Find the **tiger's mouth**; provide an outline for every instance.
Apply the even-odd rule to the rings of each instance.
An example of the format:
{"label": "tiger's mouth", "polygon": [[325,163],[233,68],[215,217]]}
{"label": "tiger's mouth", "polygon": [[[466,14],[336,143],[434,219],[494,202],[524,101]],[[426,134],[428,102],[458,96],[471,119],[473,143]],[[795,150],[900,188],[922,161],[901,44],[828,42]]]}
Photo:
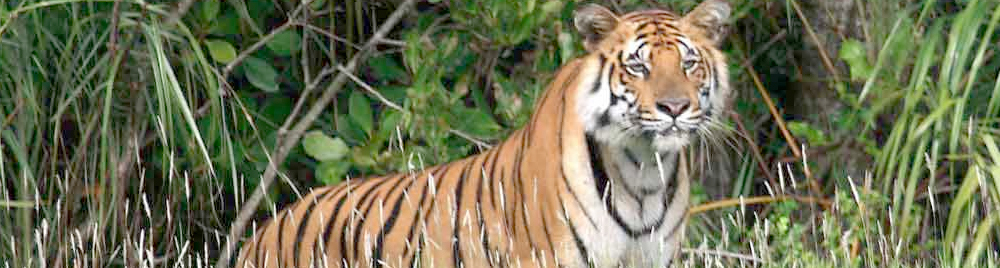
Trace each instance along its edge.
{"label": "tiger's mouth", "polygon": [[636,122],[639,127],[640,139],[648,143],[654,150],[662,152],[680,150],[689,144],[697,133],[700,126],[701,121],[679,120],[639,120]]}
{"label": "tiger's mouth", "polygon": [[684,136],[695,133],[697,130],[699,122],[688,120],[644,120],[640,119],[638,124],[641,128],[643,135],[650,136]]}

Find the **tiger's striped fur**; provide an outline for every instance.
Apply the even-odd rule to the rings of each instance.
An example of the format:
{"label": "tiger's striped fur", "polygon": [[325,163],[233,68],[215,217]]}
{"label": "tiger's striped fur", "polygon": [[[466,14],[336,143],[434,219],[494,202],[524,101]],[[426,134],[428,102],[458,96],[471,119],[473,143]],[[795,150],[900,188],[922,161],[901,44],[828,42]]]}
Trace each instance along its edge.
{"label": "tiger's striped fur", "polygon": [[724,56],[715,48],[721,41],[721,28],[730,11],[725,1],[708,0],[683,18],[661,10],[636,11],[620,17],[595,4],[576,11],[575,25],[584,37],[588,54],[563,66],[540,99],[530,122],[494,148],[468,158],[414,172],[347,182],[317,189],[279,213],[245,242],[235,267],[664,267],[677,254],[689,198],[689,176],[683,148],[695,137],[707,135],[730,97]]}

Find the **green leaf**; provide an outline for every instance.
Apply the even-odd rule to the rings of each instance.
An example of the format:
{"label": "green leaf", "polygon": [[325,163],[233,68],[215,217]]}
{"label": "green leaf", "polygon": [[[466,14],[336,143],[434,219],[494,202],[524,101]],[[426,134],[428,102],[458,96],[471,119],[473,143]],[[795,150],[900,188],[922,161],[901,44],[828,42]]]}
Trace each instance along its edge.
{"label": "green leaf", "polygon": [[822,130],[816,128],[807,123],[794,121],[788,123],[788,127],[789,131],[797,137],[803,138],[807,141],[810,146],[822,146],[829,143],[829,140]]}
{"label": "green leaf", "polygon": [[860,80],[861,79],[866,79],[871,76],[874,68],[868,63],[866,53],[864,46],[860,41],[854,39],[850,39],[843,42],[839,53],[841,58],[849,65],[852,79]]}
{"label": "green leaf", "polygon": [[277,73],[273,67],[266,61],[253,57],[248,57],[243,64],[246,77],[252,85],[266,92],[278,92]]}
{"label": "green leaf", "polygon": [[342,114],[338,114],[335,123],[336,130],[338,135],[347,141],[358,144],[365,141],[366,133],[362,131],[360,126],[348,117],[348,115]]}
{"label": "green leaf", "polygon": [[402,130],[400,131],[407,129],[402,123],[403,114],[395,110],[385,110],[382,115],[379,122],[379,128],[377,134],[373,138],[374,141],[383,142],[391,138],[395,133],[397,126]]}
{"label": "green leaf", "polygon": [[301,38],[298,32],[294,30],[288,29],[276,34],[273,39],[266,43],[267,47],[276,54],[282,56],[289,56],[299,51],[300,47]]}
{"label": "green leaf", "polygon": [[204,22],[211,22],[215,19],[218,14],[220,10],[220,0],[205,0],[198,2],[199,6],[199,14]]}
{"label": "green leaf", "polygon": [[408,87],[395,85],[387,85],[379,88],[379,92],[388,100],[394,103],[400,104],[401,105],[405,105],[407,95],[407,91]]}
{"label": "green leaf", "polygon": [[369,66],[373,69],[375,78],[381,81],[398,81],[408,76],[407,72],[401,67],[391,58],[384,56],[379,56],[369,60]]}
{"label": "green leaf", "polygon": [[293,108],[294,104],[291,98],[285,96],[277,95],[279,96],[269,97],[262,100],[262,107],[255,110],[268,121],[274,124],[259,124],[258,127],[260,131],[265,132],[275,131],[278,126],[288,118]]}
{"label": "green leaf", "polygon": [[210,56],[216,61],[222,63],[229,63],[233,61],[237,56],[235,48],[231,44],[224,40],[206,40],[205,43],[209,50]]}
{"label": "green leaf", "polygon": [[372,131],[373,125],[373,113],[369,101],[361,91],[353,91],[349,98],[349,114],[351,119],[360,126],[365,133],[369,135]]}
{"label": "green leaf", "polygon": [[310,4],[310,8],[311,8],[314,10],[319,10],[323,9],[326,5],[327,1],[325,0],[313,0]]}
{"label": "green leaf", "polygon": [[559,45],[560,59],[563,64],[564,64],[570,61],[576,51],[576,42],[570,33],[563,31],[558,34],[557,40]]}
{"label": "green leaf", "polygon": [[549,14],[554,14],[561,10],[563,5],[562,1],[552,0],[548,1],[546,1],[542,6],[542,10],[546,16],[551,15]]}
{"label": "green leaf", "polygon": [[349,169],[351,163],[344,161],[324,161],[315,167],[315,175],[317,179],[325,185],[329,186],[339,184]]}
{"label": "green leaf", "polygon": [[216,34],[237,35],[241,35],[240,26],[240,20],[238,15],[234,12],[226,12],[216,19],[212,21],[211,33]]}
{"label": "green leaf", "polygon": [[338,138],[332,138],[326,135],[321,131],[310,131],[303,136],[302,145],[307,155],[319,161],[328,161],[341,159],[348,153],[349,149],[344,141]]}
{"label": "green leaf", "polygon": [[491,115],[479,109],[471,108],[460,106],[453,109],[455,120],[452,122],[457,122],[456,128],[471,135],[478,137],[493,137],[501,127],[495,122]]}

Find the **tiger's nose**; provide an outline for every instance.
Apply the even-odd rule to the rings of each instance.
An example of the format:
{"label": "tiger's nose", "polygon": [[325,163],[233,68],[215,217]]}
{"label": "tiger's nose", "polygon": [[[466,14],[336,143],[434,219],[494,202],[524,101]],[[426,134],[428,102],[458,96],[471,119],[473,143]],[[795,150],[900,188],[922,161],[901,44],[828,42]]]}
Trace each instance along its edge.
{"label": "tiger's nose", "polygon": [[671,116],[676,118],[682,114],[690,105],[690,98],[665,98],[657,101],[656,105],[658,110]]}

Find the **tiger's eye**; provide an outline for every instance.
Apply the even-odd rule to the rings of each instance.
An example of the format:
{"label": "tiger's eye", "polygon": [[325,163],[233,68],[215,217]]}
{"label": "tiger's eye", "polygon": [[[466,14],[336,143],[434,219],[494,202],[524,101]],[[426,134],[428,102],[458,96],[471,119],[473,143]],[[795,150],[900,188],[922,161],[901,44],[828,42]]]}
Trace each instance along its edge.
{"label": "tiger's eye", "polygon": [[688,60],[684,60],[682,63],[682,67],[685,69],[689,69],[693,67],[697,62],[696,60],[690,59]]}
{"label": "tiger's eye", "polygon": [[647,72],[645,65],[640,63],[632,63],[634,64],[629,64],[625,66],[626,68],[630,73],[638,75],[639,74],[646,74]]}

